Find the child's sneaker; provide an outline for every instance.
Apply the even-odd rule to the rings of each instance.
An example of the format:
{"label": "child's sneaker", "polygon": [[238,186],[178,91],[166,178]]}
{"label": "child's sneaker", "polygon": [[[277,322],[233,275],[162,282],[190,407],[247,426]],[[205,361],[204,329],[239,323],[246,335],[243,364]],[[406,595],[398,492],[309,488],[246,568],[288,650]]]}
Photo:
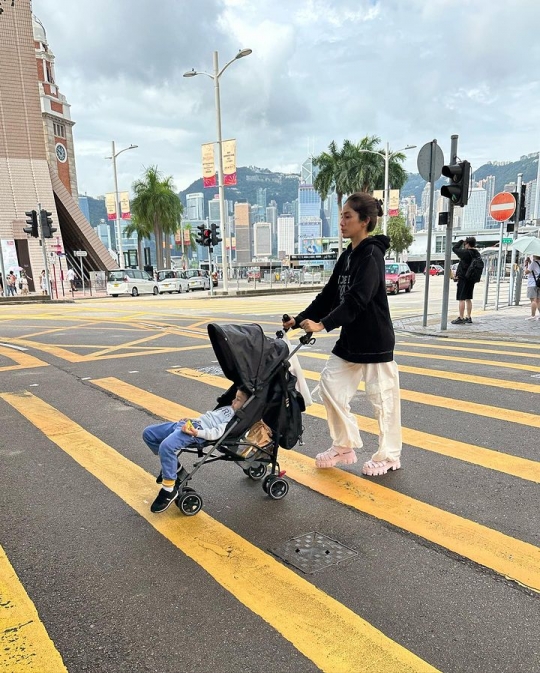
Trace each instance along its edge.
{"label": "child's sneaker", "polygon": [[353,448],[332,446],[326,451],[316,455],[316,459],[315,463],[317,468],[328,468],[336,466],[338,464],[353,464],[357,462],[357,457]]}
{"label": "child's sneaker", "polygon": [[377,461],[370,460],[363,464],[362,474],[369,476],[380,476],[384,475],[389,471],[394,471],[400,469],[401,465],[399,459],[392,461],[391,460]]}
{"label": "child's sneaker", "polygon": [[172,491],[168,491],[162,488],[159,492],[158,495],[152,504],[150,509],[154,513],[159,513],[165,511],[174,501],[178,495],[178,488],[175,486]]}

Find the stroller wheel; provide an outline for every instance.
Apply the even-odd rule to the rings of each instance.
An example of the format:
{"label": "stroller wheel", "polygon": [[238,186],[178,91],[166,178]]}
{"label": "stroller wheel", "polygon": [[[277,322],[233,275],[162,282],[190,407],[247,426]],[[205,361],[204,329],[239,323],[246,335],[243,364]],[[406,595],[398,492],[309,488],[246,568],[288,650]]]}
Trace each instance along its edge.
{"label": "stroller wheel", "polygon": [[284,479],[277,477],[271,478],[271,477],[264,481],[266,482],[263,485],[263,489],[266,484],[265,490],[272,499],[277,500],[284,498],[287,494],[289,490],[289,483]]}
{"label": "stroller wheel", "polygon": [[176,501],[176,505],[185,516],[194,516],[203,508],[203,500],[201,496],[191,489],[183,493]]}
{"label": "stroller wheel", "polygon": [[261,479],[266,475],[267,469],[267,465],[261,464],[257,466],[250,467],[244,470],[244,473],[253,480],[257,481]]}

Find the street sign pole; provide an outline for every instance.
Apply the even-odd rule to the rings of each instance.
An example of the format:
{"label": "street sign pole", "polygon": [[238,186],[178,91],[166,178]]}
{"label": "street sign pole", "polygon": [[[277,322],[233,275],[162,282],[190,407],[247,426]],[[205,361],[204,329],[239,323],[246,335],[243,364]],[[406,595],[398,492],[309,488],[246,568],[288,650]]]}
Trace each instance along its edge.
{"label": "street sign pole", "polygon": [[[443,280],[443,292],[441,312],[441,322],[440,327],[441,331],[447,329],[448,313],[449,291],[451,260],[452,234],[453,228],[453,218],[454,206],[451,200],[449,200],[448,220],[446,234],[445,261],[445,270]],[[451,138],[450,164],[456,164],[458,159],[457,155],[458,141],[458,135],[453,134]]]}
{"label": "street sign pole", "polygon": [[[512,215],[515,211],[516,207],[516,201],[513,195],[507,192],[500,192],[494,196],[490,203],[489,210],[491,217],[501,223],[500,228],[499,245],[497,267],[497,280],[496,291],[495,310],[498,310],[500,290],[502,259],[502,253],[504,230],[504,224]],[[488,300],[486,295],[485,302]]]}
{"label": "street sign pole", "polygon": [[501,277],[502,252],[504,232],[505,222],[507,220],[502,220],[500,224],[499,248],[498,252],[497,269],[496,297],[495,302],[495,310],[498,310],[499,306],[500,287]]}

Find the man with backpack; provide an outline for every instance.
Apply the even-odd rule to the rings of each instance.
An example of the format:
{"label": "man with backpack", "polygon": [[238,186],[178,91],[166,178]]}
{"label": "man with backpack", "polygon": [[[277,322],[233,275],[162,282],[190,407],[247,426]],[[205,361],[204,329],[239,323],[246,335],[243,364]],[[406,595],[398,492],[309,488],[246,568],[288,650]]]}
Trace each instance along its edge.
{"label": "man with backpack", "polygon": [[472,236],[465,238],[465,241],[460,240],[454,244],[453,251],[460,260],[456,271],[457,287],[456,300],[457,298],[459,309],[459,317],[450,322],[455,325],[472,324],[472,303],[474,286],[481,278],[484,265],[479,252],[476,248],[476,238]]}

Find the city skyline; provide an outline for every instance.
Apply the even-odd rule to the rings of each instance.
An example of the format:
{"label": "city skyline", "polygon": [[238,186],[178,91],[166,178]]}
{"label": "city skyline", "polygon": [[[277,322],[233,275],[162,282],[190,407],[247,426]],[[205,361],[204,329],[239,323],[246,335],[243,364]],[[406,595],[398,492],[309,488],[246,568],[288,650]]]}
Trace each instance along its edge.
{"label": "city skyline", "polygon": [[[34,0],[33,9],[44,25],[56,58],[57,75],[72,105],[80,191],[95,195],[111,191],[110,165],[103,159],[113,138],[121,148],[135,142],[139,149],[125,156],[119,171],[120,189],[129,189],[144,167],[155,164],[183,190],[200,175],[200,144],[215,140],[215,116],[212,87],[202,78],[182,80],[181,73],[192,68],[211,70],[212,51],[218,48],[222,65],[234,56],[240,46],[254,48],[253,54],[232,66],[222,78],[223,136],[238,138],[238,165],[266,165],[273,170],[299,173],[301,157],[325,150],[331,140],[358,139],[367,134],[377,134],[394,149],[412,142],[419,146],[436,137],[447,155],[450,133],[460,134],[459,153],[478,166],[489,160],[508,161],[537,150],[539,142],[540,87],[537,74],[540,57],[534,33],[540,14],[537,4],[526,1],[494,10],[488,0],[478,0],[474,6],[445,2],[436,6],[423,0],[408,3],[338,0],[331,5],[321,0],[299,1],[292,10],[284,1],[258,3],[256,8],[244,0],[203,0],[198,4],[165,3],[157,14],[144,2],[94,3],[91,13],[81,0],[61,6],[51,0]],[[128,39],[111,48],[111,26],[121,26]],[[512,24],[503,48],[489,36],[500,33]],[[416,172],[416,152],[404,163],[408,172]],[[92,41],[80,37],[92,33]],[[188,24],[190,31],[178,30]]]}

